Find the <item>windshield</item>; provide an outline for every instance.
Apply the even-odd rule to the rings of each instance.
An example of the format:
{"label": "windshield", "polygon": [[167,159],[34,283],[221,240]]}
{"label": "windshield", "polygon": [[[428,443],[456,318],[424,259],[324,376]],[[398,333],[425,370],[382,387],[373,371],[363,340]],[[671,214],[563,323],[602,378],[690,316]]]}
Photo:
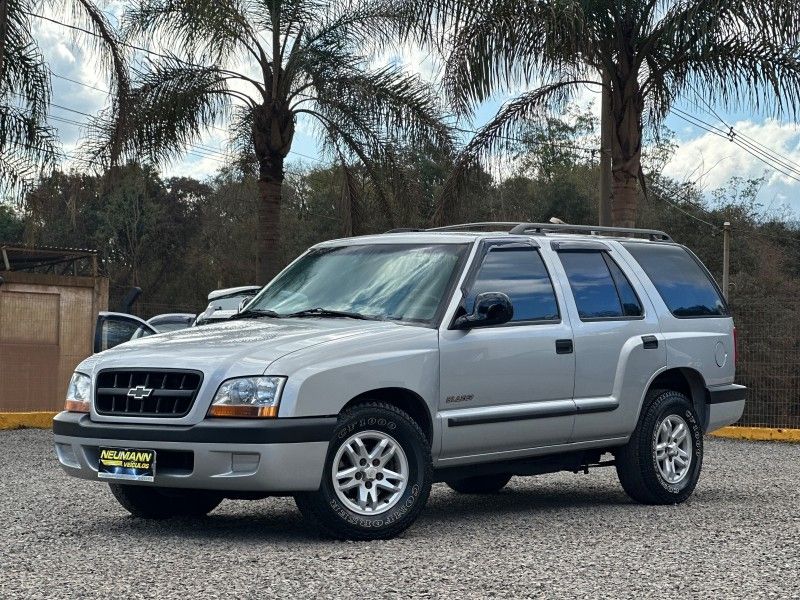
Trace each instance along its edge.
{"label": "windshield", "polygon": [[460,244],[415,244],[389,245],[377,244],[373,245],[357,245],[312,249],[283,273],[248,305],[248,311],[273,311],[281,316],[317,309],[352,313],[371,318],[428,323],[432,322],[461,258],[469,246]]}

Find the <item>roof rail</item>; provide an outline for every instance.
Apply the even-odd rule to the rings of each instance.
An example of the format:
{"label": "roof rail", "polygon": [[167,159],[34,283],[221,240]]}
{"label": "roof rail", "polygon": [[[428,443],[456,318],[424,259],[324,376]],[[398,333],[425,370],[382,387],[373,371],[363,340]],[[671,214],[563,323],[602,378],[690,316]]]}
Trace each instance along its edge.
{"label": "roof rail", "polygon": [[468,223],[436,227],[427,229],[427,231],[453,231],[481,229],[496,228],[507,231],[510,228],[520,225],[520,222],[476,222],[472,223]]}
{"label": "roof rail", "polygon": [[535,233],[542,234],[549,231],[558,232],[565,232],[586,233],[591,235],[595,235],[603,233],[647,236],[651,241],[672,241],[672,237],[662,230],[603,226],[544,223],[518,223],[508,233],[515,234]]}
{"label": "roof rail", "polygon": [[421,232],[426,231],[436,232],[459,231],[469,231],[479,229],[493,229],[505,231],[511,234],[544,234],[548,232],[581,233],[592,235],[607,234],[614,234],[630,236],[644,236],[653,241],[672,241],[671,236],[664,231],[652,229],[629,228],[588,225],[577,225],[561,223],[494,222],[476,222],[436,227],[427,229],[413,228],[395,228],[385,233]]}

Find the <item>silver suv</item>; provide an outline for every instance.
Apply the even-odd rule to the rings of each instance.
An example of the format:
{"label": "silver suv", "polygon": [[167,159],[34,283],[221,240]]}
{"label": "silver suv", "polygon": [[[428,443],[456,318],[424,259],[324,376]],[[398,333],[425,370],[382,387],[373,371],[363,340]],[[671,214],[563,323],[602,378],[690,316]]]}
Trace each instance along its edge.
{"label": "silver suv", "polygon": [[405,530],[423,510],[433,482],[444,482],[458,493],[496,493],[513,477],[614,465],[625,492],[636,501],[651,504],[677,504],[689,497],[698,482],[703,456],[703,433],[738,421],[745,405],[745,387],[735,385],[735,338],[733,322],[720,289],[695,255],[660,231],[522,223],[480,223],[421,231],[407,230],[320,243],[295,260],[229,322],[146,337],[90,357],[78,366],[69,387],[65,410],[54,420],[55,450],[67,474],[108,482],[117,500],[135,517],[158,518],[209,513],[224,499],[293,495],[300,510],[323,534],[352,539],[389,538]]}

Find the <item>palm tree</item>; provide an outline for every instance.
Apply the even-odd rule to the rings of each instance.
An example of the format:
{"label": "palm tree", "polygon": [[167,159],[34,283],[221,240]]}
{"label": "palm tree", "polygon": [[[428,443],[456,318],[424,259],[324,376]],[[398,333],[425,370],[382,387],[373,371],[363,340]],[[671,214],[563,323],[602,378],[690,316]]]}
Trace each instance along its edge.
{"label": "palm tree", "polygon": [[0,0],[0,194],[20,197],[42,170],[54,166],[59,157],[58,142],[55,131],[47,122],[51,91],[50,73],[40,49],[32,34],[32,19],[44,8],[59,11],[64,19],[88,33],[90,45],[100,58],[100,64],[110,75],[115,98],[127,98],[127,68],[125,49],[119,45],[119,39],[102,10],[90,0]]}
{"label": "palm tree", "polygon": [[[796,117],[800,103],[800,4],[793,0],[530,0],[409,0],[418,11],[417,22],[437,24],[442,38],[448,42],[444,78],[445,91],[459,115],[469,115],[476,105],[493,95],[523,86],[537,86],[506,103],[466,146],[459,161],[462,167],[503,148],[527,120],[540,118],[550,109],[563,107],[587,85],[604,91],[610,101],[612,173],[613,223],[618,226],[634,226],[636,217],[637,180],[643,181],[640,162],[644,127],[658,128],[678,99],[732,108],[750,108]],[[450,180],[457,181],[458,171]]]}
{"label": "palm tree", "polygon": [[[142,0],[126,15],[125,22],[132,40],[146,40],[155,48],[169,49],[153,58],[149,68],[138,73],[138,81],[132,90],[122,155],[142,157],[157,163],[176,158],[206,130],[222,120],[230,123],[234,142],[248,149],[257,162],[260,200],[258,214],[258,278],[264,284],[279,270],[280,212],[285,160],[292,147],[297,119],[302,116],[315,123],[326,152],[344,166],[355,161],[363,164],[370,174],[376,174],[379,163],[391,157],[393,142],[450,144],[449,130],[443,125],[437,101],[426,84],[392,64],[373,70],[369,67],[375,53],[386,47],[398,29],[401,13],[385,2],[295,0]],[[105,125],[119,121],[113,113],[95,125],[96,153],[104,153],[114,136]],[[350,179],[354,172],[345,167],[345,179]]]}

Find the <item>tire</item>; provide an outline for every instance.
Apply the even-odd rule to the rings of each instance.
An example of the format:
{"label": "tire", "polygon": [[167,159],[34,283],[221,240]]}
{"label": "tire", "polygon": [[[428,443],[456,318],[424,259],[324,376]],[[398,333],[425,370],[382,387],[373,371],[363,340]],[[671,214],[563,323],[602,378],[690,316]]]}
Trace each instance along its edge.
{"label": "tire", "polygon": [[489,475],[469,477],[461,479],[447,481],[446,483],[450,488],[459,493],[466,494],[487,494],[496,493],[506,486],[512,476],[508,474],[494,474]]}
{"label": "tire", "polygon": [[206,515],[218,506],[223,499],[222,495],[212,492],[197,490],[181,490],[169,488],[160,488],[120,484],[109,484],[112,493],[119,503],[134,517],[149,519],[163,519],[173,517],[198,517]]}
{"label": "tire", "polygon": [[682,393],[671,390],[651,390],[647,395],[640,419],[628,443],[616,452],[616,469],[621,485],[629,497],[640,503],[658,505],[683,503],[694,491],[701,471],[703,455],[703,434],[699,418],[690,400]]}
{"label": "tire", "polygon": [[[405,412],[391,405],[377,402],[369,402],[341,412],[327,455],[320,490],[295,495],[296,504],[310,525],[323,535],[340,539],[357,540],[387,539],[397,536],[415,521],[427,502],[432,482],[432,465],[430,445],[418,424]],[[335,472],[348,473],[344,476],[335,477]],[[395,476],[405,473],[404,482]],[[371,462],[380,456],[377,465]]]}

